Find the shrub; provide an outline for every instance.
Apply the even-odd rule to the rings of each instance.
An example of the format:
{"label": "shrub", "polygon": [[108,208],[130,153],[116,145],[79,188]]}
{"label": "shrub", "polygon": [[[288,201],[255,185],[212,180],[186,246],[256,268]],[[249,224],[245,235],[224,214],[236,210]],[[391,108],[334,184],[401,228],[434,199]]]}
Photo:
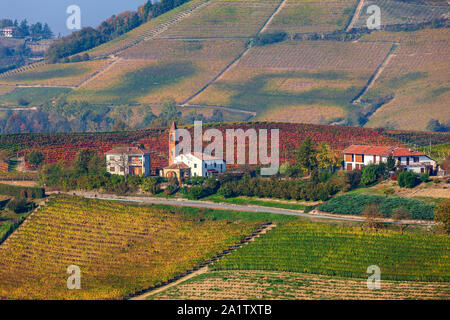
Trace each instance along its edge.
{"label": "shrub", "polygon": [[273,43],[284,41],[287,37],[287,33],[283,31],[277,31],[275,32],[271,32],[263,33],[257,36],[255,40],[255,44],[258,46],[262,46]]}
{"label": "shrub", "polygon": [[442,225],[443,229],[446,233],[450,233],[450,199],[447,199],[438,204],[435,214],[435,221],[440,224]]}
{"label": "shrub", "polygon": [[141,188],[143,191],[153,193],[151,194],[156,194],[160,192],[160,186],[155,178],[147,177],[146,177],[142,179]]}
{"label": "shrub", "polygon": [[30,207],[26,199],[22,197],[18,197],[8,202],[7,207],[10,210],[15,212],[16,213],[22,213],[27,212],[30,208]]}
{"label": "shrub", "polygon": [[418,175],[415,173],[411,171],[403,171],[398,174],[397,178],[399,186],[402,187],[413,188],[419,184],[419,182]]}
{"label": "shrub", "polygon": [[28,154],[27,159],[28,163],[36,167],[38,167],[45,159],[44,155],[41,152],[34,150]]}
{"label": "shrub", "polygon": [[169,184],[164,191],[165,195],[170,195],[174,194],[177,190],[178,188],[176,186]]}
{"label": "shrub", "polygon": [[419,219],[432,220],[433,218],[434,205],[426,204],[419,200],[401,197],[394,197],[386,198],[385,196],[354,193],[355,194],[345,194],[334,198],[319,206],[319,210],[327,212],[332,212],[338,214],[360,215],[369,204],[373,204],[378,205],[381,214],[390,218],[394,213],[394,209],[401,207],[406,208],[410,212],[412,219]]}
{"label": "shrub", "polygon": [[229,185],[224,185],[220,187],[217,193],[225,198],[229,198],[233,196],[233,192]]}
{"label": "shrub", "polygon": [[191,199],[197,200],[202,198],[208,195],[207,189],[206,191],[202,186],[194,186],[189,189],[188,198]]}
{"label": "shrub", "polygon": [[45,195],[45,189],[37,187],[26,187],[14,186],[2,184],[0,184],[0,194],[13,196],[18,197],[39,198],[43,198]]}
{"label": "shrub", "polygon": [[419,177],[419,179],[423,182],[428,182],[429,180],[429,174],[427,173],[422,173]]}

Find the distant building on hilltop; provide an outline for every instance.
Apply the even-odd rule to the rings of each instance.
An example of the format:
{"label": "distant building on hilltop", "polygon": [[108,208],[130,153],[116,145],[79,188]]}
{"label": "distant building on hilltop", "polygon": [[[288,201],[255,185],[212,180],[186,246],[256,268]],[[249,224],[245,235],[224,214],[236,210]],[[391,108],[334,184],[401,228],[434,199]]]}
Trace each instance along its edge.
{"label": "distant building on hilltop", "polygon": [[0,28],[0,36],[6,38],[12,38],[13,36],[15,27],[6,27],[4,28]]}
{"label": "distant building on hilltop", "polygon": [[201,153],[188,153],[176,155],[175,148],[178,143],[178,138],[176,135],[176,130],[177,128],[175,123],[173,123],[170,129],[169,136],[169,165],[163,169],[163,176],[167,178],[173,177],[178,179],[181,182],[184,178],[197,177],[195,176],[204,177],[212,177],[226,171],[226,163],[223,158],[208,155]]}
{"label": "distant building on hilltop", "polygon": [[397,164],[403,166],[406,170],[418,173],[432,173],[436,168],[436,162],[423,153],[414,151],[407,148],[387,146],[354,145],[353,145],[343,150],[344,158],[344,166],[345,170],[349,170],[362,169],[364,166],[372,163],[375,164],[382,162],[386,162],[389,155],[393,156]]}
{"label": "distant building on hilltop", "polygon": [[134,176],[138,175],[142,176],[150,176],[151,172],[150,163],[150,151],[146,149],[142,149],[135,147],[117,147],[105,153],[106,157],[106,161],[107,171],[112,174],[123,175],[129,175]]}

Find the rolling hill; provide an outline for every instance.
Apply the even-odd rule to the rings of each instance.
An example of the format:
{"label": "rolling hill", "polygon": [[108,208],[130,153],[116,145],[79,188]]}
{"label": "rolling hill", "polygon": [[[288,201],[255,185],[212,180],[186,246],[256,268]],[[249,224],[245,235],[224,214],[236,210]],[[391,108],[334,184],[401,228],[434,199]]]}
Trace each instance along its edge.
{"label": "rolling hill", "polygon": [[[72,63],[42,64],[0,74],[0,105],[12,112],[19,104],[19,97],[28,95],[25,87],[32,87],[33,95],[27,98],[25,107],[38,107],[45,102],[59,97],[72,101],[85,101],[91,104],[93,109],[99,106],[129,105],[133,106],[148,105],[153,113],[157,114],[162,101],[173,97],[183,113],[194,110],[205,114],[214,110],[223,110],[225,121],[249,119],[324,124],[348,125],[397,129],[424,130],[430,120],[437,119],[443,124],[449,123],[449,35],[447,26],[450,6],[444,1],[351,0],[339,1],[275,0],[192,0],[154,19],[111,41],[89,50],[90,61]],[[368,31],[364,24],[369,17],[367,7],[375,4],[381,8],[381,30]],[[255,39],[263,35],[284,34],[285,41],[260,46]],[[429,112],[419,113],[426,108]]]}

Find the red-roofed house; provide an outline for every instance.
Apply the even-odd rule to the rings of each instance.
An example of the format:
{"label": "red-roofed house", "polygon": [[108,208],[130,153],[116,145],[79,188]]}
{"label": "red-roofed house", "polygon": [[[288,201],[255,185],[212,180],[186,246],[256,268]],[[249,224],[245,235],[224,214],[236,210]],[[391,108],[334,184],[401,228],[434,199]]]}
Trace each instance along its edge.
{"label": "red-roofed house", "polygon": [[387,146],[354,145],[352,145],[343,150],[344,158],[344,168],[347,170],[362,169],[362,166],[374,163],[386,162],[388,157],[391,155],[395,158],[397,164],[403,166],[406,170],[421,173],[433,171],[436,167],[436,162],[423,153],[414,151],[407,148]]}
{"label": "red-roofed house", "polygon": [[112,174],[123,175],[141,175],[148,176],[151,174],[150,165],[150,151],[145,149],[141,149],[136,147],[117,147],[105,153],[106,157],[107,168],[107,172]]}

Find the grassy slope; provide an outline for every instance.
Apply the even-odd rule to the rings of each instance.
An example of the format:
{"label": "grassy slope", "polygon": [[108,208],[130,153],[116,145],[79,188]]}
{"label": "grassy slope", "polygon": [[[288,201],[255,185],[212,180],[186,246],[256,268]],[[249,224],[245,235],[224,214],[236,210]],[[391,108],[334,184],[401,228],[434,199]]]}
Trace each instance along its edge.
{"label": "grassy slope", "polygon": [[9,106],[18,107],[19,105],[18,103],[21,98],[28,102],[30,106],[40,105],[47,101],[71,90],[67,88],[16,88],[15,90],[0,97],[0,106]]}
{"label": "grassy slope", "polygon": [[89,61],[74,63],[62,63],[46,65],[43,65],[27,71],[11,75],[5,78],[0,79],[0,83],[10,84],[43,85],[56,85],[75,86],[91,74],[98,70],[107,63],[107,60],[92,60],[94,61]]}

